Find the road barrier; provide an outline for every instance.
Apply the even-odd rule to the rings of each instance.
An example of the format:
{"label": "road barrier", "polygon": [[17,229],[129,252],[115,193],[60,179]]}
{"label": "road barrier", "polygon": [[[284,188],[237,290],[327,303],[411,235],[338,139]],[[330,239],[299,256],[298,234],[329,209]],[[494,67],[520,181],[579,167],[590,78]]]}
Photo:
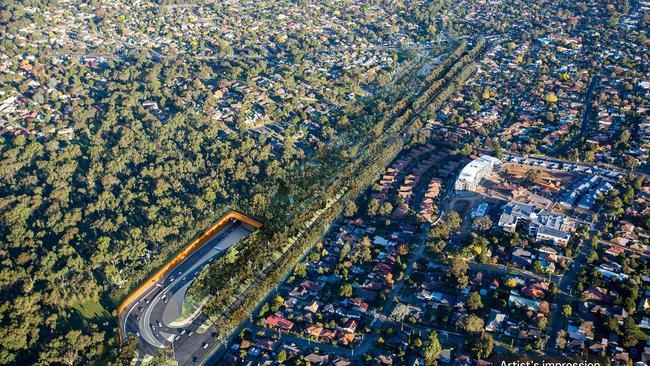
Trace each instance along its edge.
{"label": "road barrier", "polygon": [[155,273],[151,276],[125,298],[118,308],[117,316],[118,320],[118,335],[119,343],[122,343],[121,325],[120,318],[124,310],[136,299],[152,287],[159,280],[190,255],[197,249],[207,242],[217,233],[225,227],[230,220],[234,219],[258,229],[264,225],[262,223],[236,211],[230,211],[212,225],[202,234],[191,242]]}

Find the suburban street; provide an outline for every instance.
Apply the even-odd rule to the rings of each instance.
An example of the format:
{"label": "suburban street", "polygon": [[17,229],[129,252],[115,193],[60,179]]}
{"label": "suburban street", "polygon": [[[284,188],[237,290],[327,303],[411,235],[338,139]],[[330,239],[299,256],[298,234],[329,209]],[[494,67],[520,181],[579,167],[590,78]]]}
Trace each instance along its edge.
{"label": "suburban street", "polygon": [[[558,352],[556,341],[556,336],[560,330],[565,326],[565,318],[562,314],[562,306],[569,304],[574,300],[573,287],[583,266],[587,263],[587,259],[594,249],[588,242],[584,242],[578,247],[577,254],[570,267],[557,283],[560,290],[557,296],[557,300],[552,311],[552,315],[549,318],[549,323],[548,327],[550,331],[548,334],[550,338],[547,343],[547,352],[551,353]],[[590,237],[596,235],[596,230],[591,230]]]}
{"label": "suburban street", "polygon": [[586,138],[589,134],[591,127],[590,119],[591,119],[593,111],[593,103],[592,101],[595,88],[600,84],[600,77],[596,75],[591,80],[585,93],[584,102],[585,105],[580,126],[580,132],[573,138],[563,144],[558,144],[550,155],[555,156],[565,156],[567,152],[570,148],[578,146],[581,140]]}
{"label": "suburban street", "polygon": [[150,290],[139,297],[126,307],[119,319],[121,329],[125,339],[132,334],[138,337],[138,364],[142,362],[146,355],[152,355],[165,348],[171,347],[173,354],[179,365],[188,365],[197,364],[217,344],[211,340],[216,334],[210,326],[205,332],[198,332],[199,327],[206,321],[206,317],[198,311],[190,315],[188,319],[181,320],[184,298],[193,279],[209,264],[226,252],[229,247],[254,230],[252,227],[238,221],[232,221],[212,238],[152,286]]}

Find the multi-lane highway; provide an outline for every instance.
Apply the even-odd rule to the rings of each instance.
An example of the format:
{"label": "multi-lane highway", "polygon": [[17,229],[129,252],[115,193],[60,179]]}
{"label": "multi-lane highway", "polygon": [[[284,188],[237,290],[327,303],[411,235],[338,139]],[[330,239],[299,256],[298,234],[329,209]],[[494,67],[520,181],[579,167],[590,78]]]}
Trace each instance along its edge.
{"label": "multi-lane highway", "polygon": [[171,347],[175,358],[180,366],[198,364],[216,343],[212,339],[217,335],[212,327],[199,334],[198,329],[207,319],[202,313],[186,321],[180,320],[184,298],[190,283],[207,265],[223,254],[226,250],[240,239],[256,229],[237,220],[232,220],[209,240],[176,266],[141,295],[128,304],[119,316],[119,325],[124,338],[134,334],[138,339],[138,365],[146,355],[152,355],[166,347]]}

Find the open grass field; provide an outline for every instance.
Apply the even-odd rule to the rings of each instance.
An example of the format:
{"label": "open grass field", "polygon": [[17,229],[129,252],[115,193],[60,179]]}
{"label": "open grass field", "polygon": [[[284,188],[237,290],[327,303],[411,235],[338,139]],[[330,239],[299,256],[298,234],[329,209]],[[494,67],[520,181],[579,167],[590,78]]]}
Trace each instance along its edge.
{"label": "open grass field", "polygon": [[86,319],[95,319],[107,317],[111,316],[110,312],[105,309],[99,301],[98,299],[93,299],[82,301],[78,298],[76,302],[72,303],[72,308],[76,310],[82,316]]}

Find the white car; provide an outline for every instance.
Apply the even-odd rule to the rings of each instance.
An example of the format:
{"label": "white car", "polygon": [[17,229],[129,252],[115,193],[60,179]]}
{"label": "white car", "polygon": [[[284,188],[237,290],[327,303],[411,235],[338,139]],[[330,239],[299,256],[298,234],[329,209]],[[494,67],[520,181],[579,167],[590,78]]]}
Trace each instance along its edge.
{"label": "white car", "polygon": [[204,343],[203,346],[204,349],[208,348],[209,344],[208,343]]}

